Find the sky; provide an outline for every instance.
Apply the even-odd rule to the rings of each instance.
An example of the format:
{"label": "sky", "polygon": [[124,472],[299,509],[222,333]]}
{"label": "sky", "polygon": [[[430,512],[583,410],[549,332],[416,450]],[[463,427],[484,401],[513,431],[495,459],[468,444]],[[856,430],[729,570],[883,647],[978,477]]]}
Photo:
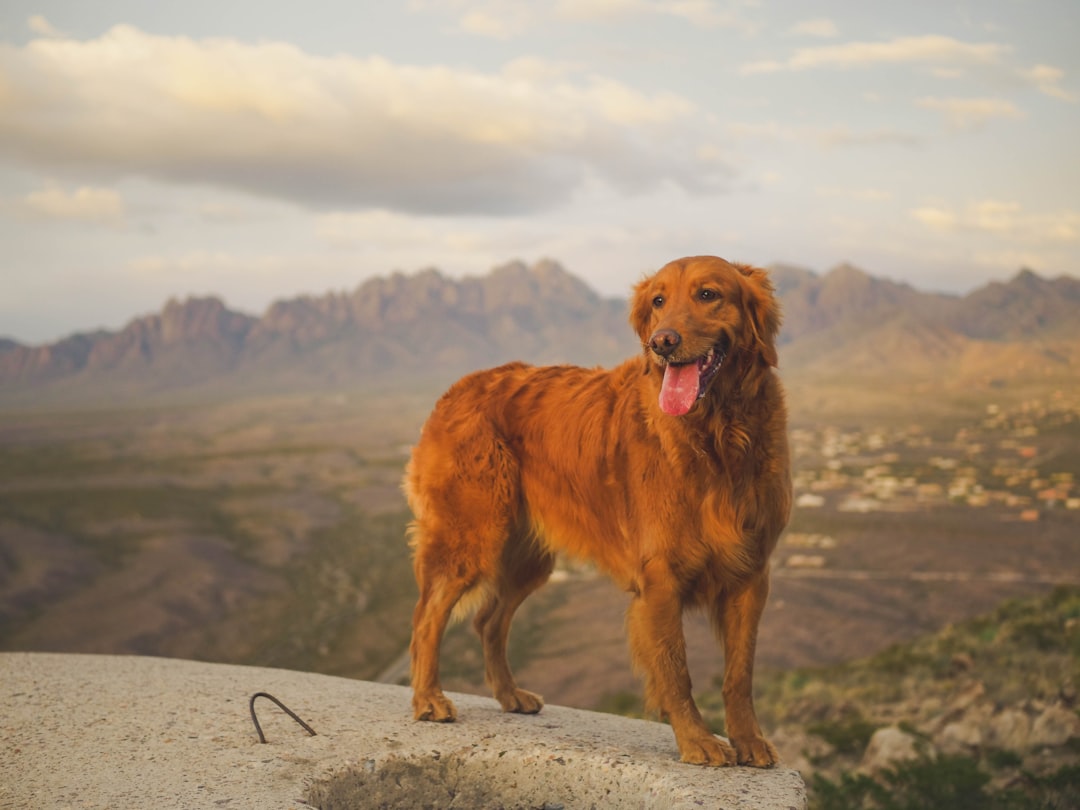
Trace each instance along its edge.
{"label": "sky", "polygon": [[0,334],[34,345],[95,328],[116,329],[174,297],[216,294],[233,308],[259,315],[274,299],[354,289],[368,277],[435,267],[450,276],[481,275],[505,261],[553,258],[605,295],[623,297],[642,275],[681,255],[712,254],[759,265],[787,263],[822,272],[843,262],[920,288],[961,293],[1029,267],[1044,276],[1080,275],[1080,8],[1076,0],[989,0],[888,3],[751,0],[431,0],[268,3],[263,0],[167,3],[126,0],[6,0],[0,7]]}

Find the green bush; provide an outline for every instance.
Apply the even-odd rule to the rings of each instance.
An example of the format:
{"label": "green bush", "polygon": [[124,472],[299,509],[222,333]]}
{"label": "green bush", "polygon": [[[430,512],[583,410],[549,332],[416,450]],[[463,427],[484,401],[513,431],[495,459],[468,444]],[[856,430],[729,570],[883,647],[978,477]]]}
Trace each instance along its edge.
{"label": "green bush", "polygon": [[1016,786],[995,792],[990,785],[991,777],[971,758],[960,756],[923,756],[880,771],[876,776],[843,774],[838,783],[816,774],[812,780],[812,810],[1077,810],[1080,806],[1080,766],[1067,766],[1050,775],[1041,777],[1023,772]]}
{"label": "green bush", "polygon": [[859,755],[865,750],[872,736],[878,725],[866,720],[860,716],[856,716],[837,721],[813,723],[807,726],[807,732],[820,737],[830,744],[837,753],[845,755]]}
{"label": "green bush", "polygon": [[1006,749],[988,749],[984,755],[987,763],[993,770],[1003,770],[1009,768],[1018,768],[1022,763],[1022,757],[1014,751]]}
{"label": "green bush", "polygon": [[983,810],[991,806],[991,797],[985,789],[991,778],[979,769],[976,761],[963,757],[945,756],[933,758],[923,756],[881,771],[876,779],[863,775],[854,776],[844,775],[838,785],[823,777],[815,776],[813,783],[816,799],[815,810],[930,810],[939,808],[953,810]]}

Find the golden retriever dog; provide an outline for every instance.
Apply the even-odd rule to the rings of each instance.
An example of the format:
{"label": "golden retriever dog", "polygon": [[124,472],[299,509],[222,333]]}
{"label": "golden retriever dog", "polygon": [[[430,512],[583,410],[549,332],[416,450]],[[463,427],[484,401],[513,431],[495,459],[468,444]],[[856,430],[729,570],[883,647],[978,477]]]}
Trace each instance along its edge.
{"label": "golden retriever dog", "polygon": [[[507,660],[507,637],[514,611],[551,575],[557,551],[592,561],[632,595],[626,622],[633,662],[644,678],[647,706],[670,720],[682,761],[696,764],[774,766],[778,755],[759,728],[751,694],[757,630],[769,589],[768,559],[790,514],[791,492],[784,395],[775,371],[779,310],[766,271],[705,256],[675,260],[635,285],[629,318],[644,352],[611,370],[513,363],[462,378],[441,397],[427,421],[407,467],[404,488],[415,517],[410,532],[419,598],[414,612],[410,652],[414,715],[418,720],[454,721],[457,710],[441,689],[438,661],[442,637],[451,615],[477,608],[474,625],[482,640],[486,680],[505,712],[540,712],[542,697],[518,687]],[[730,743],[711,734],[692,698],[682,623],[683,611],[694,606],[706,611],[723,646],[726,729]]]}

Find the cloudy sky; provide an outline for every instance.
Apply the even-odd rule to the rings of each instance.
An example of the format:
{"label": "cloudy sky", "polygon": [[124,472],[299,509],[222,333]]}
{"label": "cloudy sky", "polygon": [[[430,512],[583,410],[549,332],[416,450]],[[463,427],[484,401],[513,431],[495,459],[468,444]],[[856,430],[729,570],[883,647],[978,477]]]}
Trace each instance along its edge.
{"label": "cloudy sky", "polygon": [[311,0],[305,3],[4,0],[0,13],[0,333],[33,344],[95,327],[119,328],[134,315],[157,310],[169,296],[217,293],[235,308],[258,314],[275,298],[353,288],[369,276],[436,266],[450,275],[477,275],[506,260],[553,257],[605,294],[623,295],[642,273],[678,256],[708,252],[758,264],[789,262],[821,272],[843,261],[925,289],[963,291],[1029,266],[1046,276],[1080,275],[1080,8],[1076,0],[985,0],[894,3],[690,0]]}

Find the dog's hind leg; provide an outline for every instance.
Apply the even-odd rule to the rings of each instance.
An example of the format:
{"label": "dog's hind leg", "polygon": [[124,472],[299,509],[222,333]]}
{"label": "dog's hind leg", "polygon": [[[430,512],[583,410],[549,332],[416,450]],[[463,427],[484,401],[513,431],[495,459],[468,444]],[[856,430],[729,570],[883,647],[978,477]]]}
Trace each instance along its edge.
{"label": "dog's hind leg", "polygon": [[420,594],[413,616],[413,630],[410,648],[413,695],[412,701],[415,719],[448,722],[456,720],[456,708],[443,692],[439,676],[439,657],[442,638],[453,609],[464,594],[477,584],[475,574],[463,566],[456,569],[454,576],[447,576],[445,569],[433,563],[432,546],[420,545],[413,562]]}
{"label": "dog's hind leg", "polygon": [[544,584],[553,570],[555,556],[540,547],[530,534],[521,533],[512,537],[503,548],[500,571],[494,586],[475,616],[474,627],[482,640],[485,664],[485,679],[504,711],[532,714],[539,712],[543,706],[542,697],[518,687],[511,671],[507,655],[507,640],[514,613],[527,596]]}
{"label": "dog's hind leg", "polygon": [[439,680],[439,656],[442,638],[452,612],[465,613],[494,589],[499,580],[504,546],[518,522],[516,512],[520,499],[515,461],[482,419],[474,420],[470,431],[458,423],[452,432],[432,418],[410,464],[405,489],[416,518],[412,528],[413,566],[420,595],[414,613],[411,652],[414,717],[419,720],[453,721],[457,710],[444,694]]}

